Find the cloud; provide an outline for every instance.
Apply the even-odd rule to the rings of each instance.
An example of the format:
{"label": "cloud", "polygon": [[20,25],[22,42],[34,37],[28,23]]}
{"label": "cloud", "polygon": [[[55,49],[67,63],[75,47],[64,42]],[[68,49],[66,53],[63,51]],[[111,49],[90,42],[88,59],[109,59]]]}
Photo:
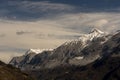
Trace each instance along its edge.
{"label": "cloud", "polygon": [[30,0],[16,0],[18,1],[12,0],[8,0],[4,1],[1,1],[0,6],[0,18],[4,19],[8,20],[7,19],[11,20],[32,21],[40,19],[51,18],[56,17],[54,16],[58,16],[62,14],[71,13],[71,14],[74,13],[96,13],[100,12],[100,13],[104,12],[113,13],[115,12],[116,13],[120,12],[120,5],[118,1],[119,0],[113,0],[115,1],[111,0],[110,1],[104,0],[100,1],[92,0],[93,1],[86,0],[88,1],[80,0],[81,1],[76,0],[72,1],[74,0],[67,1],[63,0],[36,0],[38,1]]}
{"label": "cloud", "polygon": [[15,53],[13,52],[18,53],[16,52],[20,53],[24,52],[28,49],[24,49],[21,47],[22,48],[18,47],[13,47],[9,45],[0,45],[0,51],[3,52],[11,52]]}
{"label": "cloud", "polygon": [[75,39],[80,37],[80,35],[78,34],[74,35],[70,34],[69,35],[63,34],[62,35],[58,34],[38,34],[37,37],[38,35],[38,39],[50,39],[48,38],[55,39]]}
{"label": "cloud", "polygon": [[0,60],[4,61],[5,63],[9,63],[10,60],[14,57],[23,55],[24,54],[10,52],[6,53],[8,52],[0,52]]}
{"label": "cloud", "polygon": [[0,9],[0,17],[3,19],[18,20],[22,20],[26,21],[26,20],[30,21],[31,20],[35,20],[40,18],[44,18],[57,15],[58,14],[62,14],[63,12],[63,14],[68,12],[72,12],[74,10],[74,6],[71,6],[67,4],[57,3],[52,3],[48,1],[38,1],[40,2],[36,1],[38,2],[34,1],[9,1],[1,3],[0,4],[1,4]]}
{"label": "cloud", "polygon": [[[115,31],[120,28],[120,22],[119,18],[120,14],[118,13],[109,13],[103,12],[105,13],[84,13],[68,14],[64,15],[57,17],[56,16],[57,24],[61,24],[63,28],[64,27],[66,29],[72,30],[72,31],[80,33],[88,32],[90,29],[90,27],[95,27],[104,31],[110,32]],[[113,27],[115,28],[112,28]]]}
{"label": "cloud", "polygon": [[19,35],[30,34],[33,32],[25,31],[17,31],[16,34]]}
{"label": "cloud", "polygon": [[109,21],[105,19],[101,19],[99,20],[92,22],[94,21],[92,21],[88,23],[88,26],[99,27],[103,26],[109,22]]}
{"label": "cloud", "polygon": [[19,48],[21,47],[15,47],[8,45],[0,45],[0,60],[1,60],[7,63],[14,57],[16,56],[20,56],[24,54],[25,51],[26,53],[27,49],[25,49],[21,48],[23,47]]}
{"label": "cloud", "polygon": [[23,6],[20,6],[21,8],[29,11],[30,10],[32,10],[36,12],[36,11],[39,12],[39,10],[43,12],[48,12],[48,10],[61,11],[65,11],[65,10],[69,11],[75,7],[65,4],[55,3],[48,2],[48,1],[34,2],[29,1],[25,1],[21,3]]}
{"label": "cloud", "polygon": [[0,34],[0,38],[2,38],[6,36],[5,34]]}
{"label": "cloud", "polygon": [[[20,2],[14,1],[8,1],[10,2],[0,5],[0,16],[3,18],[0,18],[0,33],[1,31],[0,38],[0,59],[1,59],[7,62],[9,61],[11,57],[9,56],[19,55],[20,53],[24,54],[25,51],[30,48],[55,48],[60,45],[69,40],[76,39],[82,34],[85,33],[89,33],[90,29],[90,27],[95,27],[101,29],[102,31],[113,32],[119,29],[120,29],[120,14],[116,12],[107,12],[103,11],[101,12],[93,11],[94,9],[90,11],[87,12],[85,11],[80,12],[82,8],[76,12],[74,10],[76,9],[75,6],[72,6],[68,4],[58,3],[57,2],[55,3],[49,1],[47,2],[39,1],[41,2],[25,1]],[[7,7],[4,6],[8,5],[7,6]],[[9,59],[6,58],[8,57]],[[5,55],[5,59],[4,57]]]}

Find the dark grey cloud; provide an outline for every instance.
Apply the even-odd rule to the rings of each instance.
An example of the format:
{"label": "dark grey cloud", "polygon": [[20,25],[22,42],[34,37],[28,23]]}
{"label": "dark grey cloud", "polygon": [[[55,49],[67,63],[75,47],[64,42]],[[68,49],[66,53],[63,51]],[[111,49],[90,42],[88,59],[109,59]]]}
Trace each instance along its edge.
{"label": "dark grey cloud", "polygon": [[18,48],[9,46],[1,45],[0,46],[0,52],[12,52],[16,53],[14,52],[19,53],[23,53],[27,51],[27,49],[23,48]]}
{"label": "dark grey cloud", "polygon": [[[16,0],[16,1],[32,1],[32,2],[48,1],[53,3],[62,3],[62,4],[69,4],[69,5],[73,5],[73,6],[81,6],[81,7],[87,7],[87,8],[97,8],[98,9],[98,8],[103,8],[106,9],[107,8],[107,9],[110,8],[111,9],[111,8],[117,8],[120,7],[120,1],[119,0],[70,0],[68,1],[68,0]],[[5,1],[8,1],[8,0]],[[9,1],[10,1],[10,0]],[[12,0],[11,0],[12,1]]]}
{"label": "dark grey cloud", "polygon": [[20,35],[31,34],[33,32],[25,31],[18,31],[17,30],[16,35]]}
{"label": "dark grey cloud", "polygon": [[[0,3],[0,29],[1,33],[0,36],[2,41],[0,41],[0,58],[6,53],[12,54],[13,53],[24,53],[27,49],[28,48],[54,48],[54,46],[57,46],[61,44],[69,39],[79,39],[77,38],[81,35],[78,35],[85,32],[87,33],[91,30],[90,29],[89,27],[94,26],[104,31],[111,31],[120,29],[120,13],[119,15],[120,9],[120,0],[1,0]],[[4,59],[8,59],[9,55],[7,54],[8,56]],[[18,37],[18,35],[20,35],[23,37]],[[2,32],[4,33],[6,34],[2,34]]]}
{"label": "dark grey cloud", "polygon": [[70,13],[87,13],[104,12],[116,12],[114,13],[120,12],[120,0],[68,0],[70,1],[66,0],[2,0],[0,3],[0,18],[7,19],[18,20],[22,20],[26,21],[27,20],[31,21],[29,20],[44,19],[50,17],[52,18],[54,15],[54,17],[58,15]]}
{"label": "dark grey cloud", "polygon": [[39,39],[77,39],[81,36],[79,35],[68,35],[64,34],[66,35],[54,34],[38,34],[37,37]]}
{"label": "dark grey cloud", "polygon": [[6,34],[0,34],[0,38],[2,38],[6,36]]}
{"label": "dark grey cloud", "polygon": [[81,36],[79,35],[58,35],[60,36],[56,36],[56,38],[61,39],[77,39]]}
{"label": "dark grey cloud", "polygon": [[11,1],[7,0],[9,1],[4,2],[6,1],[0,3],[0,17],[4,19],[20,20],[33,20],[45,17],[49,17],[53,15],[57,14],[61,13],[59,14],[70,12],[73,10],[73,7],[66,4],[55,3],[51,3],[46,1],[41,1],[37,2],[33,1],[13,1],[9,0]]}

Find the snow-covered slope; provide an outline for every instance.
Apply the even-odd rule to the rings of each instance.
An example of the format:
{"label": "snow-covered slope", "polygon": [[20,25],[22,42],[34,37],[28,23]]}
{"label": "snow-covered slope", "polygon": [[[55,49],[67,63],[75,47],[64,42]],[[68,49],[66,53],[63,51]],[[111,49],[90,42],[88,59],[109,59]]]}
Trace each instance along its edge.
{"label": "snow-covered slope", "polygon": [[82,35],[78,38],[80,39],[77,39],[70,41],[65,42],[63,45],[66,45],[71,44],[71,45],[76,43],[76,44],[80,41],[81,42],[83,47],[85,47],[92,41],[100,37],[104,37],[104,39],[107,34],[108,36],[108,33],[107,32],[103,32],[100,30],[96,28],[94,28],[87,34],[80,34]]}
{"label": "snow-covered slope", "polygon": [[[93,29],[87,34],[83,34],[78,38],[80,39],[71,40],[73,41],[68,41],[63,44],[54,50],[54,54],[52,56],[52,60],[50,61],[54,61],[54,65],[56,63],[57,66],[59,64],[56,62],[62,63],[60,62],[64,63],[68,63],[74,65],[84,65],[88,63],[93,61],[99,57],[99,55],[98,54],[88,55],[86,57],[86,53],[85,50],[89,47],[90,47],[92,51],[92,48],[94,46],[90,46],[94,44],[96,47],[97,48],[98,46],[98,48],[109,39],[106,39],[109,37],[106,35],[109,35],[105,32],[103,32],[95,28]],[[87,50],[90,52],[91,52],[91,51]],[[94,57],[91,57],[92,56]]]}
{"label": "snow-covered slope", "polygon": [[81,42],[86,43],[93,40],[94,39],[98,38],[99,37],[103,37],[107,35],[107,32],[103,32],[96,28],[92,29],[88,34],[80,34],[82,35],[78,38],[80,39],[76,39],[71,41],[66,42],[65,44],[72,42],[74,42],[74,43],[78,41],[83,41]]}
{"label": "snow-covered slope", "polygon": [[18,68],[24,69],[24,65],[25,66],[30,63],[33,58],[38,54],[41,54],[46,51],[52,51],[54,49],[28,49],[30,50],[26,51],[25,55],[16,57],[13,57],[11,61],[10,60],[10,64],[15,65],[15,67],[20,67]]}
{"label": "snow-covered slope", "polygon": [[79,40],[83,41],[84,42],[91,41],[96,38],[105,36],[106,34],[106,33],[99,30],[95,28],[91,30],[89,34],[85,34],[80,36]]}
{"label": "snow-covered slope", "polygon": [[38,54],[43,52],[44,51],[52,51],[54,49],[30,49],[24,54],[28,55],[26,54],[34,53]]}

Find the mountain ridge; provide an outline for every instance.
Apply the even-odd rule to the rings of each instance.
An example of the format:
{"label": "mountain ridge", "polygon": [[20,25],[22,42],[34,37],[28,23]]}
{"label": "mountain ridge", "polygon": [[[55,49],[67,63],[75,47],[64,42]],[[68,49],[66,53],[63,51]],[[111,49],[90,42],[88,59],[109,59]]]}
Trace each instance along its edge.
{"label": "mountain ridge", "polygon": [[[38,80],[52,80],[50,79],[57,80],[120,80],[120,33],[118,33],[113,36],[105,43],[98,49],[94,51],[92,50],[91,52],[91,49],[94,49],[89,47],[86,49],[89,54],[93,54],[98,53],[102,56],[101,57],[86,65],[80,66],[75,65],[71,65],[67,64],[68,65],[63,65],[50,69],[41,69],[28,71],[28,73],[36,77],[37,79]],[[95,45],[91,46],[93,47]],[[90,48],[90,52],[89,50]],[[87,53],[86,55],[88,55]]]}
{"label": "mountain ridge", "polygon": [[[101,56],[99,54],[95,54],[91,55],[92,54],[85,55],[88,54],[84,51],[88,48],[87,47],[93,46],[91,45],[99,44],[94,48],[100,48],[102,44],[104,44],[108,39],[108,37],[106,33],[99,30],[95,28],[94,29],[93,28],[91,32],[90,30],[90,33],[82,35],[79,39],[70,41],[68,42],[63,43],[63,44],[58,47],[54,49],[49,51],[49,50],[44,51],[40,53],[35,54],[35,55],[30,58],[31,57],[27,57],[27,59],[22,57],[23,59],[20,61],[17,60],[17,57],[15,60],[14,58],[10,61],[10,65],[11,64],[18,67],[22,69],[31,69],[48,68],[53,68],[57,66],[68,64],[73,65],[85,65],[92,62]],[[16,61],[18,61],[17,64],[16,65]],[[26,55],[27,56],[30,54]],[[24,61],[27,60],[29,61]]]}

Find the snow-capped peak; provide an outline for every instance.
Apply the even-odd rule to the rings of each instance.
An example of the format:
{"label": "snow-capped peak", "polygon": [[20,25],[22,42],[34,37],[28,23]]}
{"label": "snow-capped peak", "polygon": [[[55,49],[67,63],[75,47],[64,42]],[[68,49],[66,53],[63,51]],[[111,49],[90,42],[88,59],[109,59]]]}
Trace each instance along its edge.
{"label": "snow-capped peak", "polygon": [[44,51],[52,51],[54,49],[30,49],[25,53],[28,54],[33,53],[38,54],[43,52]]}
{"label": "snow-capped peak", "polygon": [[92,41],[94,38],[102,37],[106,35],[106,33],[101,31],[98,29],[95,28],[91,30],[89,34],[85,34],[81,35],[79,39],[84,42],[88,41]]}
{"label": "snow-capped peak", "polygon": [[76,42],[81,41],[83,46],[85,47],[86,46],[90,43],[89,42],[93,41],[92,40],[97,38],[106,36],[108,34],[106,32],[102,32],[102,31],[96,28],[94,28],[87,34],[81,34],[81,36],[79,37],[80,38],[75,40],[69,41],[63,44],[64,45],[75,43],[78,43]]}
{"label": "snow-capped peak", "polygon": [[94,28],[90,31],[90,35],[91,33],[95,33],[104,34],[106,32],[103,32],[100,30],[96,28]]}

